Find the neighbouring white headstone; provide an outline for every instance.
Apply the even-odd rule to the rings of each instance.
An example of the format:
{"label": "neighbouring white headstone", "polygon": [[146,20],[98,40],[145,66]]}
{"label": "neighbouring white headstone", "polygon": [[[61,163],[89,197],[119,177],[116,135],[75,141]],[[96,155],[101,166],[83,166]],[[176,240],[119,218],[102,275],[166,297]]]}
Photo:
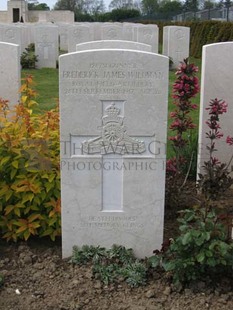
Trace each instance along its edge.
{"label": "neighbouring white headstone", "polygon": [[76,46],[76,51],[80,51],[92,49],[122,49],[139,50],[144,51],[151,52],[151,46],[146,44],[135,42],[130,41],[112,40],[103,40],[99,41],[95,41],[78,44]]}
{"label": "neighbouring white headstone", "polygon": [[92,41],[94,40],[94,30],[92,26],[87,23],[79,23],[81,24],[76,24],[72,26],[68,29],[68,52],[75,52],[76,50],[76,44]]}
{"label": "neighbouring white headstone", "polygon": [[59,50],[58,41],[58,27],[54,25],[42,24],[40,24],[34,28],[35,40],[35,53],[38,57],[37,67],[40,68],[45,68],[43,67],[52,68],[56,68],[56,63],[58,59]]}
{"label": "neighbouring white headstone", "polygon": [[143,257],[152,255],[154,249],[160,248],[163,238],[164,204],[166,144],[167,119],[168,81],[168,58],[157,54],[142,51],[124,50],[104,50],[83,51],[60,56],[59,71],[60,80],[61,150],[61,188],[62,210],[62,244],[63,258],[72,255],[72,246],[93,245],[99,245],[109,248],[114,244],[123,245],[134,250],[137,257]]}
{"label": "neighbouring white headstone", "polygon": [[176,26],[166,26],[163,30],[163,55],[167,56],[171,59],[173,63],[172,67],[176,69],[185,58],[189,57],[190,32],[190,28],[188,27]]}
{"label": "neighbouring white headstone", "polygon": [[58,23],[59,31],[59,49],[62,51],[68,51],[68,33],[70,26],[70,24],[60,23],[59,25]]}
{"label": "neighbouring white headstone", "polygon": [[[223,100],[228,104],[227,113],[220,115],[220,123],[221,129],[218,130],[224,134],[223,138],[217,140],[215,146],[217,150],[213,155],[222,162],[228,164],[233,154],[233,147],[228,145],[226,142],[226,136],[233,136],[232,124],[233,114],[233,86],[232,82],[233,64],[232,60],[233,50],[233,42],[225,42],[221,43],[217,43],[203,46],[202,59],[201,95],[200,102],[199,133],[198,168],[198,173],[204,173],[202,168],[204,161],[209,161],[209,154],[206,148],[207,144],[210,144],[210,140],[206,138],[206,134],[209,130],[206,121],[210,117],[206,108],[208,108],[210,100],[217,98]],[[233,169],[233,161],[230,166],[232,173]]]}
{"label": "neighbouring white headstone", "polygon": [[143,43],[151,45],[152,49],[152,52],[157,53],[158,53],[158,46],[159,42],[158,31],[159,33],[158,26],[156,25],[138,25],[137,30],[137,41],[141,43]]}
{"label": "neighbouring white headstone", "polygon": [[105,23],[107,24],[103,24],[101,28],[102,32],[101,37],[102,40],[121,40],[123,37],[123,29],[122,25],[118,25],[111,23]]}
{"label": "neighbouring white headstone", "polygon": [[2,99],[9,100],[9,106],[12,107],[18,103],[20,97],[19,95],[19,91],[21,83],[20,76],[20,49],[19,45],[4,42],[0,42],[0,96]]}
{"label": "neighbouring white headstone", "polygon": [[0,24],[0,41],[3,42],[15,44],[20,46],[20,52],[25,49],[24,45],[22,48],[22,30],[20,26],[7,24]]}
{"label": "neighbouring white headstone", "polygon": [[93,41],[107,40],[122,41],[120,40],[131,41],[146,44],[151,46],[152,52],[158,53],[158,25],[146,25],[130,23],[76,23],[69,29],[68,34],[68,52],[74,52],[76,44]]}
{"label": "neighbouring white headstone", "polygon": [[131,23],[123,23],[123,38],[122,38],[123,40],[132,41],[137,41],[134,38],[134,30],[136,26],[135,24]]}
{"label": "neighbouring white headstone", "polygon": [[20,26],[21,32],[21,52],[23,52],[28,46],[31,42],[30,35],[30,31],[29,27],[25,24],[21,24],[23,25],[18,25],[19,28]]}
{"label": "neighbouring white headstone", "polygon": [[31,43],[35,43],[34,32],[35,32],[34,30],[36,26],[36,24],[30,23],[26,23],[24,24],[28,29],[28,38],[29,36],[28,40],[29,44]]}
{"label": "neighbouring white headstone", "polygon": [[163,55],[169,56],[168,55],[168,34],[169,26],[165,26],[164,28],[163,26]]}

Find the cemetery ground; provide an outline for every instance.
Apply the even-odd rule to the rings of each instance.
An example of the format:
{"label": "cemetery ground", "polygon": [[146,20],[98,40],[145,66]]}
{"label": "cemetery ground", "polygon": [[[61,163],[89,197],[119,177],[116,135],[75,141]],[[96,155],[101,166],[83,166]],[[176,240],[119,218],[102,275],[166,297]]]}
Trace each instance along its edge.
{"label": "cemetery ground", "polygon": [[[182,309],[233,309],[232,284],[228,275],[224,275],[216,282],[211,285],[208,284],[208,278],[191,283],[184,287],[175,287],[171,280],[169,273],[163,272],[160,268],[148,270],[146,284],[132,289],[123,279],[118,279],[117,283],[102,284],[98,277],[93,276],[92,269],[92,264],[80,265],[71,263],[70,259],[61,260],[61,241],[52,242],[46,239],[32,238],[28,242],[8,243],[0,240],[0,272],[4,277],[4,282],[0,290],[0,309],[25,310],[33,309],[38,310],[43,309],[50,310],[61,309],[68,310],[77,309],[96,310],[108,309],[112,310],[129,309],[133,310]],[[178,226],[175,216],[170,216],[173,210],[166,210],[164,238],[174,238],[178,233]],[[194,188],[194,183],[190,182],[185,190],[181,209],[195,205],[197,199]],[[56,93],[53,93],[55,84],[52,80],[50,84],[44,83],[42,90],[38,90],[39,94],[48,97],[56,98]],[[233,198],[233,193],[230,189],[219,202],[221,205],[232,206]],[[42,70],[37,70],[38,74],[50,75]],[[44,80],[41,75],[38,80]],[[56,99],[52,104],[56,105]]]}
{"label": "cemetery ground", "polygon": [[[204,281],[195,282],[182,289],[173,285],[168,274],[163,272],[159,269],[149,272],[146,284],[139,287],[132,288],[124,281],[119,281],[113,284],[106,285],[100,282],[98,278],[93,277],[91,264],[82,265],[72,264],[70,259],[61,260],[61,241],[52,242],[47,239],[39,239],[35,238],[28,242],[8,243],[0,240],[0,269],[5,278],[5,283],[0,289],[0,310],[7,310],[56,310],[60,309],[67,310],[79,309],[92,310],[121,310],[125,309],[136,310],[195,310],[211,309],[216,310],[220,309],[230,310],[233,306],[232,284],[226,276],[213,285],[209,285]],[[177,236],[177,221],[173,218],[165,217],[165,238]],[[185,204],[193,204],[195,198],[193,194],[193,183],[190,183]],[[233,193],[231,189],[226,195],[222,203],[232,205],[233,199]]]}

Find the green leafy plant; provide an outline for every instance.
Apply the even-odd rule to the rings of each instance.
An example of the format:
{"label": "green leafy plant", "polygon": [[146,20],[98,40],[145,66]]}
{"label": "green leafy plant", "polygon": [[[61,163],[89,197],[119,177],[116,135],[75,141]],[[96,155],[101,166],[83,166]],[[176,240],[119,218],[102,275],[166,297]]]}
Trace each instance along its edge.
{"label": "green leafy plant", "polygon": [[108,255],[110,259],[118,261],[123,264],[127,264],[134,261],[135,259],[132,249],[127,249],[123,246],[113,245],[111,249],[108,251]]}
{"label": "green leafy plant", "polygon": [[147,269],[144,263],[137,261],[134,262],[126,265],[126,267],[122,269],[121,273],[124,277],[126,279],[126,283],[130,286],[132,287],[136,287],[141,286],[146,284],[147,274]]}
{"label": "green leafy plant", "polygon": [[99,247],[89,246],[86,245],[81,248],[73,247],[73,254],[71,260],[72,263],[77,264],[83,264],[92,263],[93,265],[92,271],[95,278],[100,280],[106,285],[116,282],[123,278],[131,287],[135,287],[146,284],[147,268],[144,263],[137,260],[134,256],[132,249],[127,249],[123,246],[113,245],[111,249],[107,249]]}
{"label": "green leafy plant", "polygon": [[75,264],[81,265],[89,263],[91,261],[94,263],[96,263],[100,261],[103,258],[107,256],[107,252],[106,252],[105,248],[99,247],[100,246],[97,247],[85,245],[80,249],[76,246],[73,247],[73,253],[71,261]]}
{"label": "green leafy plant", "polygon": [[[150,264],[153,268],[159,266],[172,275],[173,281],[176,285],[185,285],[192,281],[209,279],[212,283],[221,276],[226,275],[233,278],[233,245],[231,237],[232,217],[226,208],[214,201],[233,183],[228,170],[229,165],[222,163],[213,155],[216,151],[216,141],[224,136],[220,131],[219,116],[227,112],[227,106],[225,102],[221,100],[215,99],[210,101],[208,109],[209,113],[209,118],[206,123],[210,129],[205,135],[211,142],[206,146],[209,153],[209,160],[203,163],[204,174],[199,174],[198,186],[204,197],[199,205],[187,210],[180,211],[179,225],[180,234],[176,239],[165,242],[160,251],[156,250],[155,255],[149,259]],[[179,147],[186,144],[181,134],[180,138],[174,138]],[[229,145],[233,145],[233,137],[228,136],[226,141]],[[176,164],[174,175],[179,171]],[[178,157],[179,161],[183,157]]]}
{"label": "green leafy plant", "polygon": [[233,276],[233,245],[232,241],[228,240],[227,227],[222,223],[221,216],[217,215],[214,208],[208,207],[194,207],[196,208],[184,210],[180,212],[181,216],[178,220],[180,224],[180,235],[176,238],[168,242],[166,246],[161,249],[161,251],[155,251],[155,256],[150,258],[150,263],[152,267],[162,266],[166,272],[169,272],[172,276],[174,284],[179,285],[185,285],[193,281],[209,279],[213,281],[224,275]]}
{"label": "green leafy plant", "polygon": [[36,67],[36,62],[38,62],[38,57],[39,56],[35,55],[35,46],[32,42],[31,45],[30,43],[26,49],[25,47],[25,51],[21,54],[20,62],[23,69],[35,69]]}
{"label": "green leafy plant", "polygon": [[33,109],[36,104],[35,98],[36,94],[32,88],[33,81],[31,76],[27,76],[21,88],[21,102],[10,111],[6,100],[0,100],[0,209],[0,233],[4,239],[17,241],[19,239],[27,240],[30,236],[35,235],[42,237],[49,236],[53,240],[61,234],[60,201],[60,179],[59,156],[59,115],[57,109],[46,112],[40,115],[34,115]]}
{"label": "green leafy plant", "polygon": [[106,264],[106,263],[94,264],[93,267],[92,271],[95,278],[101,280],[101,283],[102,281],[104,285],[109,285],[110,283],[117,282],[117,280],[121,273],[121,270],[117,264],[113,263]]}

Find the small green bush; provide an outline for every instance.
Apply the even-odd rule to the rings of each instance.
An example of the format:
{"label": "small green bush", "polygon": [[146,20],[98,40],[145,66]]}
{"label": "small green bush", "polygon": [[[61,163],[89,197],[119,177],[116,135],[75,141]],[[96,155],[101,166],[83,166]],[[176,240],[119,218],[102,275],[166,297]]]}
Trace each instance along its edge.
{"label": "small green bush", "polygon": [[174,239],[166,249],[163,248],[161,252],[157,252],[155,256],[150,258],[150,262],[153,267],[161,266],[172,275],[174,284],[179,285],[185,285],[193,281],[204,280],[208,279],[214,281],[224,275],[233,276],[233,245],[232,241],[228,240],[228,233],[227,226],[221,221],[221,217],[217,215],[214,208],[201,207],[197,207],[192,209],[188,209],[181,212],[181,217],[179,220],[180,235]]}
{"label": "small green bush", "polygon": [[21,55],[20,62],[23,69],[35,69],[36,67],[36,62],[38,62],[38,57],[39,56],[35,55],[35,48],[34,44],[29,44],[27,48],[25,48],[25,50]]}
{"label": "small green bush", "polygon": [[100,280],[106,285],[114,282],[118,282],[122,278],[127,282],[130,287],[137,287],[146,284],[147,268],[144,263],[141,262],[134,257],[132,249],[127,249],[122,246],[113,245],[111,249],[107,250],[104,248],[84,245],[82,248],[74,247],[71,262],[75,264],[83,264],[92,263],[93,265],[92,271],[95,278]]}

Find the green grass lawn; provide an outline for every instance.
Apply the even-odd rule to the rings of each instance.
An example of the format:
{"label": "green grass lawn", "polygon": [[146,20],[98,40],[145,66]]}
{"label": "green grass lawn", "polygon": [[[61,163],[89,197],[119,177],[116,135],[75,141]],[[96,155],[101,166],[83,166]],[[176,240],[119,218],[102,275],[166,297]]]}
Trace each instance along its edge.
{"label": "green grass lawn", "polygon": [[[59,98],[59,88],[58,73],[58,69],[43,68],[43,69],[22,70],[22,78],[28,74],[32,75],[35,83],[34,88],[38,94],[36,100],[39,105],[36,110],[36,112],[45,110],[49,110],[57,105]],[[169,91],[168,114],[168,127],[170,126],[171,120],[169,116],[170,112],[176,108],[173,103],[173,99],[171,98],[172,86],[176,78],[175,71],[171,71],[169,77]],[[190,63],[194,63],[199,69],[198,76],[200,82],[201,70],[201,59],[195,59],[191,57],[190,59]],[[198,125],[199,113],[199,109],[191,113],[194,123]],[[172,154],[172,149],[170,144],[168,140],[168,145],[167,149],[169,158]],[[199,107],[200,97],[199,93],[196,98],[193,99],[193,103],[196,103]],[[198,126],[197,128],[193,130],[194,136],[198,136],[197,135]],[[171,136],[173,134],[168,128],[168,136]]]}
{"label": "green grass lawn", "polygon": [[38,95],[37,94],[36,100],[39,104],[38,109],[37,107],[38,112],[42,110],[49,110],[53,108],[58,104],[59,94],[58,69],[45,68],[41,68],[43,69],[23,69],[22,72],[22,78],[29,74],[33,76],[33,81],[34,79],[35,84],[33,88],[35,89]]}

